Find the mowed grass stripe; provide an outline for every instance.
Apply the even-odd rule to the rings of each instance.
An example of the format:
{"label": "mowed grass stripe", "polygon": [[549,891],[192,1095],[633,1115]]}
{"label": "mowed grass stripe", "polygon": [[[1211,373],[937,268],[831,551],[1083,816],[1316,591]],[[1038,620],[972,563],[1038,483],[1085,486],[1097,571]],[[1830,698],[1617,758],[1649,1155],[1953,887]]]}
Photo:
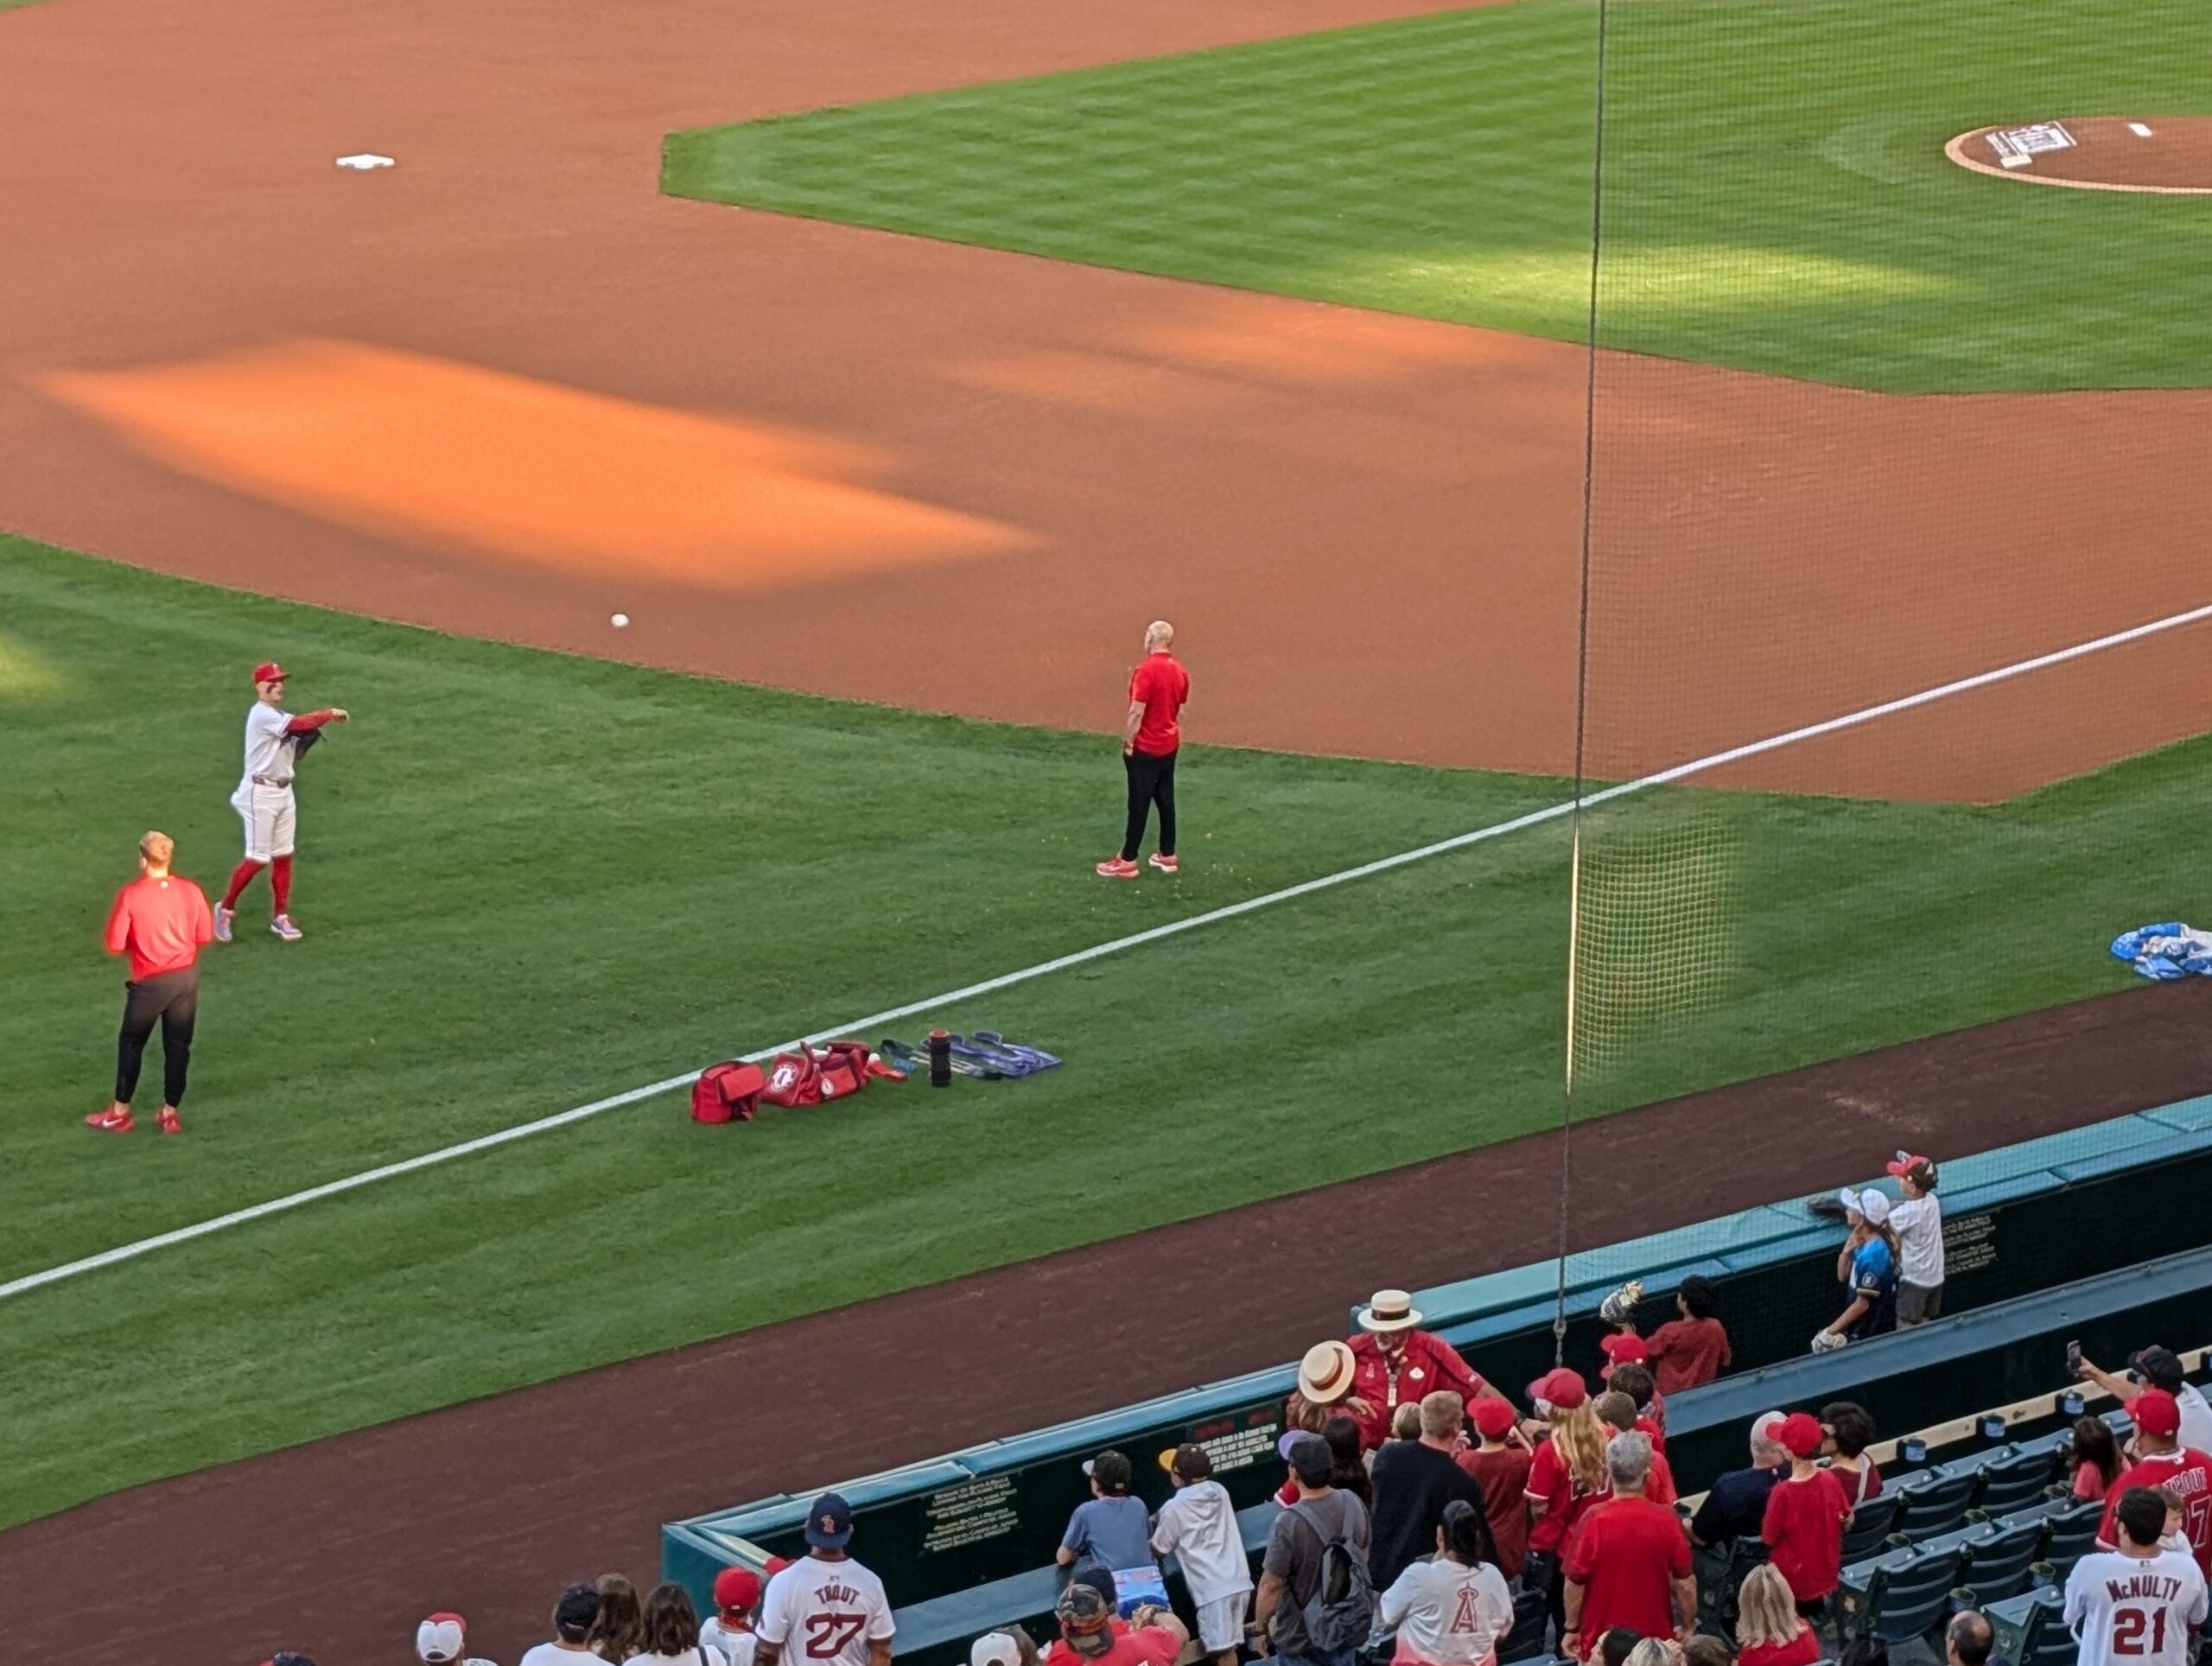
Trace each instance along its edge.
{"label": "mowed grass stripe", "polygon": [[[1936,7],[1821,0],[1618,0],[1610,11],[1601,335],[1612,347],[1878,389],[1925,391],[2212,385],[2212,315],[2193,303],[2212,226],[2212,200],[2012,188],[1948,163],[1944,141],[1981,124],[2082,113],[2212,113],[2201,54],[2173,50],[2202,21],[2186,0],[1961,0]],[[1596,9],[1586,0],[1520,3],[681,134],[667,142],[664,186],[683,194],[1075,260],[1573,340],[1586,331]]]}
{"label": "mowed grass stripe", "polygon": [[[0,692],[11,790],[0,802],[15,882],[0,893],[0,1273],[20,1273],[564,1108],[683,1068],[1557,802],[1560,782],[1195,747],[1185,771],[1186,874],[1114,887],[1088,874],[1117,826],[1112,741],[856,707],[429,634],[177,582],[10,540],[0,550]],[[24,1457],[0,1499],[0,1522],[22,1520],[118,1486],[692,1340],[1527,1132],[1556,1117],[1567,881],[1562,823],[1008,989],[940,1018],[1039,1038],[1069,1060],[1062,1072],[1015,1087],[880,1088],[848,1104],[723,1131],[693,1129],[672,1097],[10,1302],[0,1405]],[[2171,914],[2196,877],[2188,842],[2141,836],[2195,813],[2212,749],[2194,742],[1986,811],[1658,790],[1594,811],[1585,830],[1599,849],[1687,821],[1726,839],[1735,876],[1726,998],[1651,1033],[1587,1088],[1592,1114],[2124,985],[2101,941],[2120,925]],[[97,951],[97,925],[143,826],[177,835],[186,871],[213,879],[231,863],[241,668],[273,652],[293,664],[302,701],[342,700],[357,721],[308,760],[296,948],[251,930],[212,958],[187,1139],[99,1140],[76,1123],[105,1090],[120,973]],[[446,1326],[435,1361],[414,1345],[429,1313]]]}

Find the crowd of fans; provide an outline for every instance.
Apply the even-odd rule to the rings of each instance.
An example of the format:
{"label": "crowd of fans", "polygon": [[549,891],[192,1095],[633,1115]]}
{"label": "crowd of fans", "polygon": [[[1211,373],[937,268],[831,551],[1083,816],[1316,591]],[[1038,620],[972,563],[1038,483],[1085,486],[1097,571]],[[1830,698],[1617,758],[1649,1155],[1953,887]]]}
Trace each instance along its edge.
{"label": "crowd of fans", "polygon": [[[1720,1474],[1693,1509],[1681,1503],[1666,1455],[1666,1397],[1710,1383],[1731,1364],[1730,1342],[1707,1281],[1691,1276],[1675,1295],[1676,1316],[1643,1337],[1633,1325],[1637,1286],[1607,1307],[1595,1389],[1581,1370],[1562,1366],[1527,1386],[1528,1415],[1436,1336],[1404,1291],[1380,1291],[1359,1314],[1357,1336],[1316,1345],[1303,1358],[1284,1412],[1283,1481],[1255,1581],[1232,1501],[1198,1444],[1162,1455],[1174,1492],[1155,1514],[1134,1492],[1130,1459],[1109,1449],[1084,1464],[1091,1495],[1071,1512],[1056,1559],[1065,1577],[1046,1647],[1014,1627],[975,1640],[969,1666],[1228,1666],[1274,1657],[1288,1666],[1348,1666],[1382,1648],[1392,1666],[1492,1666],[1506,1637],[1545,1618],[1544,1641],[1566,1660],[1593,1666],[1809,1666],[1837,1652],[1843,1666],[1886,1666],[1884,1645],[1834,1627],[1845,1536],[1858,1512],[1883,1492],[1872,1417],[1854,1402],[1763,1414],[1749,1428],[1748,1465]],[[834,1492],[810,1509],[803,1560],[721,1572],[703,1621],[681,1584],[639,1592],[619,1574],[563,1590],[548,1617],[551,1637],[521,1656],[520,1666],[890,1666],[894,1624],[881,1582],[850,1554],[852,1512]],[[2114,1590],[2169,1587],[2174,1637],[2193,1647],[2212,1561],[2212,1410],[2171,1351],[2151,1347],[2119,1376],[2071,1351],[2069,1367],[2126,1404],[2133,1428],[2125,1449],[2102,1419],[2080,1418],[2067,1456],[2074,1498],[2105,1501],[2098,1549],[2068,1587],[2067,1624],[2093,1627],[2099,1578]],[[1837,1267],[1845,1304],[1814,1351],[1938,1316],[1944,1280],[1936,1171],[1928,1160],[1902,1153],[1891,1168],[1904,1196],[1847,1191],[1834,1206],[1850,1227]],[[466,1620],[442,1612],[420,1623],[416,1653],[424,1666],[493,1666],[468,1652]],[[1984,1615],[1956,1614],[1944,1636],[1948,1666],[1990,1666],[1993,1632]],[[1177,1616],[1161,1570],[1171,1555],[1186,1587],[1191,1623]],[[2093,1658],[2085,1632],[2082,1666],[2119,1666],[2107,1655],[2164,1653],[2121,1644]],[[1732,1551],[1751,1540],[1764,1553],[1747,1574]],[[278,1654],[265,1666],[314,1666],[302,1655]],[[2193,1654],[2173,1653],[2141,1666],[2184,1666]]]}

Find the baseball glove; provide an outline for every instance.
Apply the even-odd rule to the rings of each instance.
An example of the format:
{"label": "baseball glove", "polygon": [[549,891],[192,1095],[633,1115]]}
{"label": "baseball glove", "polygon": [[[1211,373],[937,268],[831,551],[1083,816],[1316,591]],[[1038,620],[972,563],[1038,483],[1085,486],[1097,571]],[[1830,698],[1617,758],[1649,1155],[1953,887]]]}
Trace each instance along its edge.
{"label": "baseball glove", "polygon": [[1810,1345],[1810,1351],[1817,1356],[1845,1348],[1848,1339],[1846,1336],[1824,1329],[1813,1337]]}
{"label": "baseball glove", "polygon": [[1605,1297],[1600,1305],[1599,1316],[1604,1322],[1613,1325],[1624,1325],[1632,1321],[1636,1310],[1643,1297],[1643,1281],[1632,1279],[1618,1290]]}

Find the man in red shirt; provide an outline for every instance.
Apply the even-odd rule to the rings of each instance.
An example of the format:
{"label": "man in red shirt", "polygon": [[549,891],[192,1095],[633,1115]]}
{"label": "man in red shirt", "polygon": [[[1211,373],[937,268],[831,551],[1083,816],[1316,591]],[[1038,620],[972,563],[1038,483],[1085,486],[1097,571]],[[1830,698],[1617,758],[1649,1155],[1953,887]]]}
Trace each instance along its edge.
{"label": "man in red shirt", "polygon": [[1136,859],[1153,804],[1159,804],[1160,840],[1149,864],[1164,874],[1174,874],[1179,869],[1173,778],[1179,739],[1179,713],[1189,696],[1189,675],[1173,654],[1173,628],[1167,621],[1155,620],[1146,629],[1144,661],[1132,671],[1123,734],[1123,751],[1128,788],[1126,834],[1119,856],[1096,865],[1096,871],[1103,877],[1135,880],[1141,874]]}
{"label": "man in red shirt", "polygon": [[2161,1389],[2142,1390],[2126,1407],[2135,1426],[2135,1463],[2119,1476],[2108,1491],[2097,1542],[2101,1549],[2119,1549],[2115,1520],[2119,1500],[2130,1488],[2170,1488],[2182,1498],[2183,1530],[2201,1570],[2212,1580],[2212,1455],[2180,1444],[2180,1406],[2173,1395]]}
{"label": "man in red shirt", "polygon": [[1615,1435],[1605,1448],[1612,1497],[1592,1509],[1574,1531],[1566,1552],[1565,1621],[1560,1651],[1570,1660],[1585,1659],[1584,1638],[1599,1639],[1614,1626],[1625,1627],[1645,1637],[1689,1637],[1697,1619],[1697,1591],[1688,1536],[1677,1514],[1643,1496],[1652,1454],[1648,1436],[1631,1432]]}
{"label": "man in red shirt", "polygon": [[1348,1344],[1356,1364],[1351,1398],[1363,1403],[1366,1410],[1358,1415],[1363,1448],[1377,1450],[1389,1437],[1392,1420],[1400,1403],[1418,1404],[1427,1394],[1441,1389],[1457,1392],[1469,1406],[1482,1396],[1499,1397],[1446,1341],[1418,1328],[1422,1317],[1404,1290],[1379,1291],[1357,1319],[1361,1332]]}
{"label": "man in red shirt", "polygon": [[174,842],[160,831],[149,831],[138,843],[141,878],[119,892],[107,924],[105,944],[109,953],[129,955],[130,976],[118,1044],[114,1097],[109,1109],[86,1116],[87,1126],[104,1132],[127,1133],[135,1127],[131,1110],[144,1048],[157,1019],[163,1028],[164,1097],[156,1122],[164,1135],[181,1133],[179,1110],[186,1088],[199,988],[198,948],[213,938],[213,919],[207,900],[197,884],[170,874]]}
{"label": "man in red shirt", "polygon": [[1826,1436],[1816,1418],[1799,1411],[1786,1417],[1772,1434],[1792,1457],[1791,1472],[1768,1494],[1761,1536],[1768,1548],[1770,1561],[1789,1584],[1800,1613],[1816,1621],[1840,1581],[1842,1536],[1854,1510],[1836,1476],[1815,1463]]}

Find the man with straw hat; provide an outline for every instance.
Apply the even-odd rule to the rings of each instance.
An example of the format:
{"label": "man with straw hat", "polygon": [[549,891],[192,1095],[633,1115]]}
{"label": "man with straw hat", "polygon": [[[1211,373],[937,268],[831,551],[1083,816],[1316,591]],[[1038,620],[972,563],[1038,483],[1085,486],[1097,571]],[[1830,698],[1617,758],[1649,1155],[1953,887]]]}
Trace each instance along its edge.
{"label": "man with straw hat", "polygon": [[1400,1402],[1417,1404],[1429,1393],[1441,1389],[1456,1392],[1469,1404],[1480,1396],[1501,1397],[1442,1339],[1419,1328],[1424,1315],[1414,1308],[1408,1294],[1402,1290],[1379,1290],[1356,1318],[1360,1332],[1347,1346],[1355,1364],[1351,1393],[1367,1408],[1357,1414],[1363,1447],[1378,1449],[1389,1436],[1392,1418]]}

